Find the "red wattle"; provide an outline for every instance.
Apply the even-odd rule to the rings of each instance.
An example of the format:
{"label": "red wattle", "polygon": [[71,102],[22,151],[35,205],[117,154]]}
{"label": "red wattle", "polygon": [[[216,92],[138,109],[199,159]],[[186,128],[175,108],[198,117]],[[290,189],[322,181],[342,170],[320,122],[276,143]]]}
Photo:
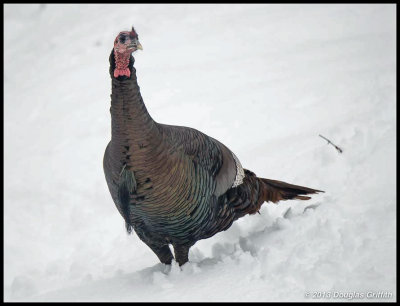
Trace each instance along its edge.
{"label": "red wattle", "polygon": [[130,70],[127,68],[123,69],[119,69],[117,67],[114,71],[114,77],[117,78],[119,76],[125,76],[130,77]]}
{"label": "red wattle", "polygon": [[130,56],[130,52],[123,52],[125,53],[116,52],[114,49],[115,63],[116,67],[114,71],[114,77],[116,78],[119,76],[125,76],[130,77],[130,71],[128,67],[129,63]]}

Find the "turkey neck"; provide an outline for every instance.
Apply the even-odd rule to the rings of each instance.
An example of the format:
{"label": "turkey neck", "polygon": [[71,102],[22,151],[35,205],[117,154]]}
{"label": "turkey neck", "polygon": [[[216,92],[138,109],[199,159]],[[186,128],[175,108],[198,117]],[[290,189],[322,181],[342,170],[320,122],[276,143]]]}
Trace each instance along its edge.
{"label": "turkey neck", "polygon": [[137,152],[148,154],[157,147],[160,141],[160,134],[157,125],[148,112],[144,104],[137,81],[136,71],[132,64],[130,78],[123,80],[119,80],[112,77],[111,111],[112,125],[111,151],[114,157],[125,163],[124,159],[128,159]]}

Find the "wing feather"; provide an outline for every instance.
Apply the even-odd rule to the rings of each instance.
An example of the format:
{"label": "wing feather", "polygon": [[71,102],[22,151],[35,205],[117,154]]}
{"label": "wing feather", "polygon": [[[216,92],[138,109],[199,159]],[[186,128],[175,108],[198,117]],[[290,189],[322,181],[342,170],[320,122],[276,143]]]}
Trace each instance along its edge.
{"label": "wing feather", "polygon": [[161,124],[159,125],[166,140],[170,142],[170,144],[174,150],[179,150],[193,160],[193,162],[207,170],[209,174],[215,183],[215,189],[213,194],[218,197],[226,192],[234,184],[237,173],[237,165],[233,153],[224,145],[215,139],[195,129],[181,126],[176,126]]}

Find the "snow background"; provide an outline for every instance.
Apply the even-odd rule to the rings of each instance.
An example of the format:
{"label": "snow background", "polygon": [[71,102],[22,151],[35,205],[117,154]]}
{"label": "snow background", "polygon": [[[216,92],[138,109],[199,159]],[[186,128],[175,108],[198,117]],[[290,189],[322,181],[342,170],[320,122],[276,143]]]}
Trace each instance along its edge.
{"label": "snow background", "polygon": [[[10,301],[307,301],[306,292],[341,292],[342,296],[329,301],[350,301],[353,292],[392,292],[391,299],[361,299],[365,301],[395,301],[396,275],[396,128],[396,20],[395,5],[131,5],[17,5],[5,4],[4,61],[4,145],[4,300]],[[136,235],[125,234],[123,221],[113,203],[105,182],[102,165],[103,152],[110,138],[110,85],[108,57],[116,34],[135,25],[145,51],[135,53],[138,80],[145,103],[152,117],[158,122],[193,127],[219,140],[233,150],[244,166],[262,177],[277,179],[327,191],[309,201],[291,201],[263,205],[260,215],[247,216],[239,220],[227,231],[197,243],[191,250],[188,263],[181,270],[174,264],[168,271]],[[344,150],[341,155],[317,134],[322,134]]]}

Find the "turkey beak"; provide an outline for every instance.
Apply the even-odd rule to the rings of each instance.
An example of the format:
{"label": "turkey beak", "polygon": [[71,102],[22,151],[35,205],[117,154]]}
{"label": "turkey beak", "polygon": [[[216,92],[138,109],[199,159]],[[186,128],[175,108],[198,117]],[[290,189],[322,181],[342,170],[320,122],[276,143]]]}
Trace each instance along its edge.
{"label": "turkey beak", "polygon": [[136,52],[134,51],[141,49],[139,50],[143,50],[143,48],[139,41],[135,39],[136,40],[131,41],[128,46],[129,50],[131,50],[131,52]]}

